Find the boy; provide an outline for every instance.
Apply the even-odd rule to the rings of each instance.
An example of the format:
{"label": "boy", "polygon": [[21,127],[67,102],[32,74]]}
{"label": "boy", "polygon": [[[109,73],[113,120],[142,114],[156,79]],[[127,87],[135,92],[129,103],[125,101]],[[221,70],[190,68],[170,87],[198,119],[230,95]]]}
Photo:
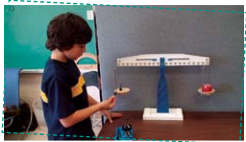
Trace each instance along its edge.
{"label": "boy", "polygon": [[[47,37],[46,48],[52,51],[50,58],[47,60],[43,75],[41,87],[41,96],[45,120],[48,127],[48,140],[93,140],[94,133],[91,125],[90,116],[94,113],[101,110],[108,118],[111,123],[113,118],[122,116],[118,113],[109,113],[108,110],[112,109],[116,102],[116,98],[113,96],[102,102],[98,103],[91,97],[87,93],[84,79],[77,67],[74,61],[86,51],[86,44],[91,41],[92,32],[85,20],[79,16],[72,13],[67,13],[59,15],[50,21],[47,31]],[[52,134],[58,135],[56,137]]]}

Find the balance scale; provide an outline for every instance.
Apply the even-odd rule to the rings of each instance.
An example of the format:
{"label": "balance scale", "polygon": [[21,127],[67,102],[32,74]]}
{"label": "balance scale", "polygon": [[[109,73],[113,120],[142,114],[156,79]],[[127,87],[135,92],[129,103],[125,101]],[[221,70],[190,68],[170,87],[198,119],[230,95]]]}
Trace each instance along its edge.
{"label": "balance scale", "polygon": [[[162,66],[166,67],[167,66],[206,66],[210,64],[210,58],[208,57],[197,56],[184,54],[142,54],[144,55],[131,56],[117,59],[117,66],[126,67],[148,67],[153,66],[160,67],[161,64],[163,64]],[[143,116],[143,120],[183,120],[183,112],[181,108],[169,108],[169,105],[168,98],[164,99],[163,101],[157,100],[157,108],[145,108],[144,111]],[[158,97],[156,98],[160,98],[158,92]],[[163,109],[164,106],[164,111]]]}

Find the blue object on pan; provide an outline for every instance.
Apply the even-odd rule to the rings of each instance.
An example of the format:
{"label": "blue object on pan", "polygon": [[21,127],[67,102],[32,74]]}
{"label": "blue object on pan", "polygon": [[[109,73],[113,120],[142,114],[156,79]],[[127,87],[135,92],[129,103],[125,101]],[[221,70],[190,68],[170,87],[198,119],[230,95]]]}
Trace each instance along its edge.
{"label": "blue object on pan", "polygon": [[165,60],[164,58],[160,58],[160,76],[158,84],[158,95],[157,100],[158,98],[157,103],[157,112],[160,113],[167,113],[169,112],[169,108],[168,91],[167,82],[165,76]]}

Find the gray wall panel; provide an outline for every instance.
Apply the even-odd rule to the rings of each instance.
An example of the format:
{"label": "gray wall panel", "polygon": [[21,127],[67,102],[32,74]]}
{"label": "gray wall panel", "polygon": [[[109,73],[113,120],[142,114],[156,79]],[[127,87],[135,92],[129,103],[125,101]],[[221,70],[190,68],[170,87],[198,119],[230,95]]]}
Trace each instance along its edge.
{"label": "gray wall panel", "polygon": [[[165,70],[168,83],[170,107],[180,107],[188,111],[241,111],[242,86],[243,68],[243,48],[244,34],[243,13],[231,13],[233,11],[244,11],[242,6],[161,6],[165,9],[158,9],[116,7],[96,6],[96,16],[101,73],[102,81],[102,91],[104,100],[113,94],[113,89],[117,87],[115,82],[116,70],[116,62],[117,58],[141,54],[162,53],[183,53],[210,57],[211,65],[205,67],[204,74],[202,74],[202,67],[169,67]],[[119,80],[123,85],[131,88],[130,94],[126,96],[118,96],[115,110],[141,110],[145,107],[156,107],[157,86],[159,75],[159,68],[155,67],[123,67],[119,68],[120,76]],[[208,82],[212,83],[217,91],[213,96],[200,96],[197,92],[198,87],[202,84]],[[188,9],[197,9],[193,11],[178,10],[179,8]],[[166,10],[165,7],[173,8],[177,8],[177,10]],[[230,11],[230,13],[225,13],[224,11]],[[203,9],[203,11],[198,11],[198,9]],[[209,12],[205,12],[205,10],[210,10]],[[216,12],[210,12],[215,9]],[[217,12],[220,10],[224,12]]]}

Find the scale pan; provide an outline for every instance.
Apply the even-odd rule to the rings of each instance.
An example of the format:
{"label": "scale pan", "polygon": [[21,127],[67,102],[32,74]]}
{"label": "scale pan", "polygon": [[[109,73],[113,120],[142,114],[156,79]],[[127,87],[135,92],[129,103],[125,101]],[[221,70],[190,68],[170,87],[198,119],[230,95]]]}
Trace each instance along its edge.
{"label": "scale pan", "polygon": [[130,89],[125,87],[122,87],[121,91],[120,88],[115,89],[114,92],[115,92],[119,95],[127,95],[130,91]]}

